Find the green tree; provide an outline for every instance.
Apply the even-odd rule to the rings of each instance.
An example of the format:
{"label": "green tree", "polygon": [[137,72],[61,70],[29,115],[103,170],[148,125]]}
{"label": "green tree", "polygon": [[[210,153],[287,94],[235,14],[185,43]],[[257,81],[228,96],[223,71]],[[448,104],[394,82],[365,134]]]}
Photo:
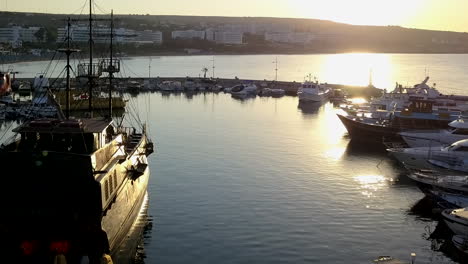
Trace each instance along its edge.
{"label": "green tree", "polygon": [[44,37],[46,32],[44,28],[42,26],[34,35],[37,39],[39,42],[43,42],[44,41]]}

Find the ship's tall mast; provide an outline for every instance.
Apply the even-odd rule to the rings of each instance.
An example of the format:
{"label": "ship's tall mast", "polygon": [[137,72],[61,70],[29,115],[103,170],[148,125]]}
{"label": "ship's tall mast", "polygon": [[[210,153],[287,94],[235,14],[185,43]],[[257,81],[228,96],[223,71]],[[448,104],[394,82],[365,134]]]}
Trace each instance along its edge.
{"label": "ship's tall mast", "polygon": [[66,87],[66,119],[68,120],[70,116],[70,25],[70,17],[68,18],[67,29],[67,54],[66,52],[67,58],[67,62],[66,69],[67,67]]}
{"label": "ship's tall mast", "polygon": [[70,56],[73,52],[77,52],[78,50],[70,48],[71,37],[70,36],[71,27],[70,18],[68,18],[67,25],[67,48],[65,49],[60,49],[57,51],[65,53],[67,57],[66,72],[67,73],[66,78],[66,99],[65,97],[66,103],[66,109],[65,118],[68,120],[70,116],[70,67],[71,69],[70,62]]}
{"label": "ship's tall mast", "polygon": [[[114,35],[113,31],[114,29],[113,14],[113,10],[111,10],[111,20],[110,39],[110,65],[111,69],[112,69],[113,65],[113,39]],[[109,99],[109,118],[112,119],[112,84],[113,74],[113,70],[109,70],[109,96],[108,94]]]}
{"label": "ship's tall mast", "polygon": [[92,24],[92,20],[93,22],[92,15],[92,0],[89,0],[89,67],[88,72],[89,92],[89,111],[91,116],[92,116],[93,108],[92,100],[93,94],[93,47]]}

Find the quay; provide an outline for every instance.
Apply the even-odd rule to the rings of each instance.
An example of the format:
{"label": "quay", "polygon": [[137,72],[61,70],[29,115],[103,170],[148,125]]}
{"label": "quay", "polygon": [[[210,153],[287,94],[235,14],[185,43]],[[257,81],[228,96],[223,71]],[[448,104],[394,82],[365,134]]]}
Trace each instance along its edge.
{"label": "quay", "polygon": [[[233,78],[206,78],[209,80],[225,88],[234,86],[243,83],[253,83],[260,89],[264,88],[279,89],[285,90],[285,94],[291,96],[295,96],[302,82],[290,81],[258,80]],[[339,89],[341,90],[350,97],[363,97],[367,98],[380,96],[383,90],[370,85],[368,86],[357,86],[341,84],[325,84],[334,89]],[[198,77],[154,77],[150,78],[146,77],[116,77],[115,80],[116,84],[125,86],[125,83],[138,83],[142,85],[146,82],[155,83],[159,84],[164,81],[178,81],[183,85],[186,80],[190,79],[196,82],[199,82],[205,79]],[[51,81],[51,85],[59,88],[65,84],[65,80],[58,79],[55,81]],[[35,78],[17,78],[19,81],[32,83]],[[99,79],[98,85],[104,85],[104,82],[108,79]],[[73,78],[71,81],[73,87],[76,82],[77,81]]]}

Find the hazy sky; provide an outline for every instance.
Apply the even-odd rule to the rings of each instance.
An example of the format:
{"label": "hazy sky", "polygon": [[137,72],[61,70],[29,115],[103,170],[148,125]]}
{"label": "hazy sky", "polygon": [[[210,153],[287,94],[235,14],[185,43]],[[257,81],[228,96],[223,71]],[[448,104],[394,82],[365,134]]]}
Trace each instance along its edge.
{"label": "hazy sky", "polygon": [[[223,16],[260,16],[314,18],[354,24],[383,25],[398,25],[407,27],[468,32],[468,0],[95,0],[96,4],[101,7],[104,11],[109,12],[112,8],[116,14],[145,14]],[[60,13],[81,13],[82,7],[86,4],[86,0],[0,0],[0,10],[15,11]]]}

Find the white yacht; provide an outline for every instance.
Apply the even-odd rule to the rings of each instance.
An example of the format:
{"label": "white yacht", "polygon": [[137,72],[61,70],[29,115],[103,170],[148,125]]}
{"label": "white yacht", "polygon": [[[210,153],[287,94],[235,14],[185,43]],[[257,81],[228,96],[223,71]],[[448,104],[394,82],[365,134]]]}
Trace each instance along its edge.
{"label": "white yacht", "polygon": [[441,168],[465,172],[468,172],[468,139],[458,141],[446,147],[433,147],[401,148],[393,148],[387,149],[388,152],[407,167],[414,169],[429,169],[436,170]]}
{"label": "white yacht", "polygon": [[232,96],[236,98],[240,98],[242,99],[251,96],[256,96],[257,92],[257,86],[254,84],[242,84],[234,86],[230,89],[231,93]]}
{"label": "white yacht", "polygon": [[172,91],[181,91],[183,88],[181,83],[177,81],[163,81],[160,85],[160,90],[163,91],[169,92]]}
{"label": "white yacht", "polygon": [[457,209],[453,210],[449,209],[442,211],[441,215],[442,215],[444,221],[447,225],[455,234],[460,235],[464,235],[468,234],[468,208],[460,208],[462,209]]}
{"label": "white yacht", "polygon": [[[468,176],[465,174],[452,174],[442,173],[435,171],[423,171],[410,172],[407,176],[411,179],[415,181],[423,192],[427,194],[434,195],[433,190],[441,190],[446,191],[450,193],[455,193],[464,195],[468,195]],[[448,197],[441,197],[447,201]]]}
{"label": "white yacht", "polygon": [[465,118],[460,118],[456,120],[449,123],[449,128],[441,130],[409,131],[399,133],[405,142],[411,147],[439,146],[445,145],[449,145],[453,143],[464,139],[468,139],[468,123],[465,122]]}
{"label": "white yacht", "polygon": [[316,82],[312,82],[308,81],[309,82],[304,82],[300,88],[299,89],[297,93],[300,102],[322,102],[325,100],[327,100],[332,91],[332,89],[323,84],[319,84],[316,80]]}

